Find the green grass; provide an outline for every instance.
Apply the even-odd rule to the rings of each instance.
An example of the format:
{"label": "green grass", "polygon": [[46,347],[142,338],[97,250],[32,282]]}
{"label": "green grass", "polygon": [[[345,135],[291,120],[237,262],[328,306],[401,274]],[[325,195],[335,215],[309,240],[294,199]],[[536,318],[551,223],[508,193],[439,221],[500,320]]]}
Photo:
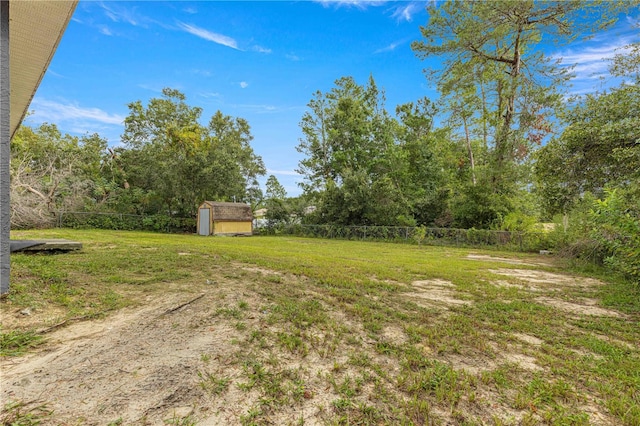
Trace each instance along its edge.
{"label": "green grass", "polygon": [[25,403],[20,401],[6,403],[0,412],[0,424],[14,426],[33,426],[41,424],[44,421],[52,416],[53,412],[52,410],[48,409],[47,405],[39,402]]}
{"label": "green grass", "polygon": [[24,331],[16,330],[12,330],[7,332],[0,332],[0,356],[16,356],[24,354],[30,349],[35,347],[43,343],[43,337],[32,330]]}
{"label": "green grass", "polygon": [[[318,419],[327,424],[533,424],[581,425],[589,423],[588,407],[594,406],[613,423],[640,426],[640,325],[640,295],[638,287],[612,277],[600,276],[608,285],[586,289],[575,286],[526,290],[521,279],[497,274],[498,269],[527,269],[580,276],[582,272],[569,269],[560,262],[546,266],[512,265],[495,260],[479,261],[466,258],[470,252],[531,262],[551,260],[547,257],[455,248],[281,237],[219,238],[127,232],[50,230],[17,233],[12,237],[67,238],[84,242],[82,252],[56,256],[12,255],[12,290],[3,303],[12,309],[56,309],[60,320],[76,317],[92,318],[125,307],[144,303],[146,295],[154,293],[196,293],[208,291],[217,298],[208,321],[234,329],[237,351],[230,363],[241,376],[232,378],[210,368],[216,361],[207,354],[196,355],[207,368],[199,370],[196,383],[214,398],[225,398],[233,388],[253,398],[237,419],[242,424],[273,423],[281,410],[298,410],[311,404]],[[540,296],[576,303],[588,297],[601,307],[618,311],[619,317],[576,315],[539,301]],[[34,330],[3,330],[1,350],[17,354],[38,344]],[[440,303],[418,298],[411,282],[436,279],[450,284],[429,290],[469,304]],[[191,419],[174,419],[173,424],[190,424]],[[534,361],[534,366],[521,365],[521,359]],[[535,345],[516,336],[529,335]],[[509,282],[510,286],[493,285],[498,280]],[[321,394],[329,395],[323,403],[316,399]],[[255,266],[278,274],[262,273]]]}
{"label": "green grass", "polygon": [[199,383],[202,389],[215,395],[219,395],[227,390],[231,379],[224,377],[219,377],[219,375],[208,372],[199,371],[198,376],[200,379]]}

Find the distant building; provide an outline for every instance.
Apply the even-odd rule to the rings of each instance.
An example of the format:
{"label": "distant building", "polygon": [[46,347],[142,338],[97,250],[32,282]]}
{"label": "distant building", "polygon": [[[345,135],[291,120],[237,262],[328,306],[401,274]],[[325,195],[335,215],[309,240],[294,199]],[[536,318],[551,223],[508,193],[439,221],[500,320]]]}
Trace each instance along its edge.
{"label": "distant building", "polygon": [[255,230],[256,229],[261,228],[267,226],[268,222],[266,218],[266,216],[268,209],[264,208],[260,208],[262,209],[257,209],[254,213],[253,225]]}
{"label": "distant building", "polygon": [[243,203],[221,202],[205,201],[198,207],[197,224],[197,233],[200,235],[252,235],[252,224],[253,216],[251,206]]}

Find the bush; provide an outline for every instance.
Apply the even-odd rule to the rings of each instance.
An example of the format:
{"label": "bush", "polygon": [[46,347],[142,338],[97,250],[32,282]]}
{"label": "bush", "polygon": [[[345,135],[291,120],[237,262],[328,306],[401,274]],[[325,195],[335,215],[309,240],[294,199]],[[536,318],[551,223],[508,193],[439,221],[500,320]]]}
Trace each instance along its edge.
{"label": "bush", "polygon": [[558,219],[555,231],[549,234],[552,244],[557,250],[559,255],[566,257],[604,266],[640,284],[640,185],[635,187],[606,190],[604,199],[598,199],[587,192],[568,217],[568,225],[567,229]]}
{"label": "bush", "polygon": [[594,207],[590,213],[590,218],[593,224],[590,234],[594,241],[601,245],[605,253],[604,260],[605,265],[640,283],[640,199],[631,190],[618,189],[605,192],[604,200],[595,200]]}
{"label": "bush", "polygon": [[146,216],[111,213],[71,212],[64,213],[59,213],[58,220],[58,226],[77,229],[98,229],[121,230],[131,230],[161,232],[172,233],[194,233],[196,229],[196,218],[186,218],[172,217],[164,215],[154,215]]}

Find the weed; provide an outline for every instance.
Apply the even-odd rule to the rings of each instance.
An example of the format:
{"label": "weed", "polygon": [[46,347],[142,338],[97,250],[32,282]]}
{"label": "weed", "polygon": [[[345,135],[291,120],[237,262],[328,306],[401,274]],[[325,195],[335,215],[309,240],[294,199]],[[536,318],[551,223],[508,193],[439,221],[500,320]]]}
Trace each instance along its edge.
{"label": "weed", "polygon": [[0,424],[14,426],[27,426],[38,425],[44,420],[52,415],[53,411],[48,409],[46,404],[33,403],[25,403],[21,401],[14,401],[6,404],[0,413]]}
{"label": "weed", "polygon": [[305,344],[299,331],[298,332],[290,333],[282,332],[277,334],[278,341],[282,347],[293,353],[297,353],[304,357],[308,354],[308,346]]}
{"label": "weed", "polygon": [[44,340],[42,336],[32,331],[26,331],[14,330],[4,333],[0,331],[0,356],[15,356],[22,355],[30,349],[42,344]]}
{"label": "weed", "polygon": [[403,416],[409,424],[424,425],[428,425],[432,424],[431,419],[431,408],[429,402],[422,398],[414,397],[404,402],[402,406]]}
{"label": "weed", "polygon": [[228,389],[229,384],[231,380],[228,378],[223,377],[219,377],[211,373],[207,372],[198,371],[198,376],[200,380],[199,384],[202,389],[214,395],[218,395],[224,392]]}
{"label": "weed", "polygon": [[340,398],[333,401],[332,404],[336,411],[344,411],[352,407],[353,407],[353,402],[348,399],[347,399]]}
{"label": "weed", "polygon": [[173,417],[164,420],[164,424],[174,426],[193,426],[197,425],[197,420],[194,416],[190,415],[183,417],[178,416],[174,415]]}
{"label": "weed", "polygon": [[276,275],[268,275],[265,279],[269,282],[278,284],[282,282],[282,278],[280,276]]}
{"label": "weed", "polygon": [[259,417],[263,414],[262,410],[259,406],[255,406],[250,408],[245,415],[240,415],[240,423],[244,426],[252,426],[257,425],[256,421],[258,417]]}
{"label": "weed", "polygon": [[240,309],[233,307],[235,308],[220,308],[216,310],[215,315],[220,315],[224,317],[224,318],[237,319],[242,319],[244,315],[242,311]]}

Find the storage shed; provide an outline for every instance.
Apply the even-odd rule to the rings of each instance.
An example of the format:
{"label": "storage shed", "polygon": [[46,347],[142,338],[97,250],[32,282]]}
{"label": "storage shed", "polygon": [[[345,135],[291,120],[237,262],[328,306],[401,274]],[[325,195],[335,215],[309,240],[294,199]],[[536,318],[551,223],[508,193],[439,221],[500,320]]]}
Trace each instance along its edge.
{"label": "storage shed", "polygon": [[198,207],[197,228],[198,235],[252,235],[252,222],[253,218],[251,206],[243,203],[221,202],[205,201]]}

